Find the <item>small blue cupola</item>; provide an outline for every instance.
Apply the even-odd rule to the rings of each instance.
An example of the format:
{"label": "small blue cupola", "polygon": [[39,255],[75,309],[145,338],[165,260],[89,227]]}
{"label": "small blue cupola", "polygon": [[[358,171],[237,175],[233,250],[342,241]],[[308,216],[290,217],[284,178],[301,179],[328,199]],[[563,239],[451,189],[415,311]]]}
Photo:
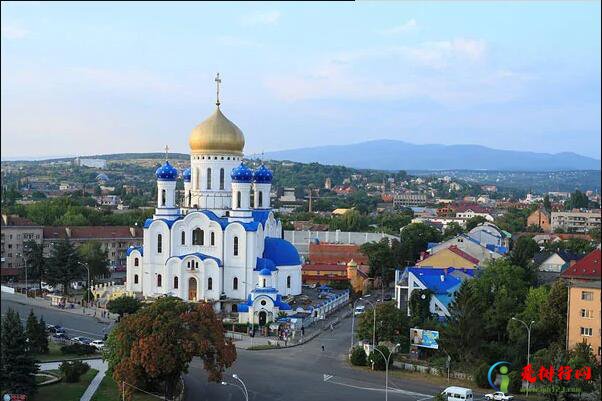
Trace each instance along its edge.
{"label": "small blue cupola", "polygon": [[231,173],[231,177],[233,182],[244,183],[251,183],[253,179],[253,171],[242,162],[241,164],[233,169]]}
{"label": "small blue cupola", "polygon": [[178,176],[178,172],[176,168],[170,165],[170,164],[167,160],[163,165],[158,168],[155,173],[157,180],[162,181],[174,181],[176,180]]}
{"label": "small blue cupola", "polygon": [[272,182],[273,174],[271,170],[267,168],[264,164],[262,164],[254,171],[253,176],[253,180],[255,183],[262,184],[269,184]]}
{"label": "small blue cupola", "polygon": [[184,170],[182,175],[185,182],[191,182],[191,168],[189,167]]}

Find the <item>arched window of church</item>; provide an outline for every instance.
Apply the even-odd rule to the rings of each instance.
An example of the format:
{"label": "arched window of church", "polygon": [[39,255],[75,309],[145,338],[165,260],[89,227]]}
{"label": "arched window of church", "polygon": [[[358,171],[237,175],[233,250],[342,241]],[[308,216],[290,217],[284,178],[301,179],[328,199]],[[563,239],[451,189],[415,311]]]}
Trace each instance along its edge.
{"label": "arched window of church", "polygon": [[137,274],[135,275],[134,276],[134,284],[138,284],[139,280],[139,278]]}
{"label": "arched window of church", "polygon": [[211,175],[212,171],[211,168],[208,168],[207,171],[207,189],[210,190],[211,190]]}
{"label": "arched window of church", "polygon": [[225,180],[225,173],[224,168],[221,168],[220,171],[220,184],[219,188],[220,190],[224,190]]}
{"label": "arched window of church", "polygon": [[166,205],[166,193],[165,189],[162,189],[161,192],[161,205],[164,206]]}
{"label": "arched window of church", "polygon": [[211,246],[214,246],[215,244],[215,232],[212,231],[210,234],[210,242]]}
{"label": "arched window of church", "polygon": [[287,276],[287,284],[286,282],[287,288],[291,288],[291,276],[289,276],[291,275]]}
{"label": "arched window of church", "polygon": [[161,287],[162,285],[162,276],[160,273],[157,277],[157,287]]}
{"label": "arched window of church", "polygon": [[235,277],[233,279],[233,290],[237,290],[238,288],[238,279],[239,278]]}
{"label": "arched window of church", "polygon": [[174,289],[178,289],[179,281],[178,277],[176,276],[175,275],[173,283],[173,287]]}
{"label": "arched window of church", "polygon": [[187,206],[189,206],[190,208],[191,204],[191,191],[189,191],[188,194],[188,199]]}
{"label": "arched window of church", "polygon": [[237,236],[236,235],[233,239],[233,254],[234,256],[238,256],[239,252],[239,240]]}
{"label": "arched window of church", "polygon": [[212,290],[212,279],[213,278],[209,277],[207,283],[207,288],[208,290]]}
{"label": "arched window of church", "polygon": [[157,253],[162,253],[162,236],[163,235],[159,234],[157,236]]}
{"label": "arched window of church", "polygon": [[237,203],[237,208],[241,208],[241,199],[242,195],[240,191],[237,191],[237,198],[236,205]]}
{"label": "arched window of church", "polygon": [[195,263],[195,266],[197,270],[199,266],[199,265],[198,261],[193,263]]}
{"label": "arched window of church", "polygon": [[181,234],[181,245],[185,245],[185,231],[182,231]]}
{"label": "arched window of church", "polygon": [[139,266],[139,258],[135,258],[134,261],[134,266],[137,266],[135,267]]}
{"label": "arched window of church", "polygon": [[266,286],[266,279],[262,279],[262,287],[265,288]]}
{"label": "arched window of church", "polygon": [[193,245],[204,245],[204,232],[202,229],[198,228],[197,228],[193,230]]}
{"label": "arched window of church", "polygon": [[200,173],[200,169],[195,167],[193,180],[195,184],[194,186],[197,190],[200,189],[200,184],[201,180]]}
{"label": "arched window of church", "polygon": [[258,194],[258,198],[257,207],[259,208],[263,207],[263,195],[262,191],[259,191]]}
{"label": "arched window of church", "polygon": [[191,266],[191,262],[189,260],[187,263],[187,267],[189,270]]}

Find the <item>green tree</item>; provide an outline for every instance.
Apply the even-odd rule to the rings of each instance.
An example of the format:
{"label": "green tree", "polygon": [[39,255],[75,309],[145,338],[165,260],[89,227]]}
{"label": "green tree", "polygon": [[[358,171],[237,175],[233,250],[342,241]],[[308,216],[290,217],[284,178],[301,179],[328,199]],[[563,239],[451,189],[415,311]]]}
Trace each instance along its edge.
{"label": "green tree", "polygon": [[420,256],[421,252],[425,251],[428,243],[441,241],[441,233],[435,228],[429,225],[420,223],[412,223],[403,228],[400,237],[400,246],[399,251],[395,258],[399,261],[416,261]]}
{"label": "green tree", "polygon": [[548,213],[551,212],[552,208],[551,201],[550,203],[550,198],[548,194],[547,193],[544,197],[543,202],[543,207]]}
{"label": "green tree", "polygon": [[599,227],[597,227],[589,230],[589,234],[594,242],[599,244],[601,241],[601,231]]}
{"label": "green tree", "polygon": [[108,264],[109,266],[108,253],[98,241],[91,241],[83,244],[77,249],[84,264],[86,264],[90,271],[90,277],[95,278],[102,276],[109,274]]}
{"label": "green tree", "polygon": [[39,351],[37,346],[37,342],[39,337],[39,324],[38,320],[33,312],[33,309],[31,309],[26,322],[25,331],[25,335],[26,337],[28,350],[34,353],[38,353]]}
{"label": "green tree", "polygon": [[36,391],[34,374],[39,370],[27,346],[26,337],[21,323],[19,314],[9,308],[2,320],[2,326],[0,344],[1,344],[0,371],[0,386],[3,390],[15,393],[32,394]]}
{"label": "green tree", "polygon": [[465,226],[466,224],[466,230],[467,232],[471,230],[481,224],[487,222],[486,218],[482,216],[476,216],[467,220]]}
{"label": "green tree", "polygon": [[131,314],[135,313],[139,310],[142,305],[140,301],[136,298],[129,296],[124,295],[111,300],[107,304],[107,309],[112,313],[118,314],[120,319],[127,314]]}
{"label": "green tree", "polygon": [[533,258],[538,251],[539,253],[539,246],[531,237],[527,236],[521,236],[515,243],[513,247],[512,251],[510,255],[510,261],[515,265],[526,267],[530,264]]}
{"label": "green tree", "polygon": [[[394,304],[390,303],[378,303],[376,306],[376,341],[377,345],[381,341],[388,341],[396,344],[399,343],[403,346],[409,344],[409,320],[404,311],[396,308]],[[357,334],[360,339],[368,339],[372,341],[373,335],[374,311],[371,309],[359,316],[357,324]]]}
{"label": "green tree", "polygon": [[413,290],[409,300],[410,309],[410,313],[412,317],[412,323],[411,321],[413,327],[425,327],[424,323],[431,319],[433,317],[430,311],[430,303],[433,292],[428,289],[422,290]]}
{"label": "green tree", "polygon": [[63,286],[63,293],[67,296],[71,282],[84,276],[83,272],[84,268],[80,265],[80,259],[76,249],[73,246],[68,240],[63,240],[56,243],[52,251],[51,257],[48,261],[47,271],[46,273],[48,282],[53,285],[60,284]]}
{"label": "green tree", "polygon": [[446,240],[455,237],[460,234],[464,232],[464,229],[456,222],[452,222],[448,224],[444,230],[443,235],[443,240]]}
{"label": "green tree", "polygon": [[46,268],[46,259],[43,254],[43,247],[41,243],[38,243],[33,240],[29,240],[23,244],[23,247],[28,277],[33,280],[38,280],[39,288],[41,289],[42,283]]}
{"label": "green tree", "polygon": [[[373,365],[375,370],[385,370],[386,366],[386,360],[385,358],[388,358],[391,352],[389,350],[386,346],[378,346],[376,348],[382,352],[375,351],[371,352],[368,358],[369,363]],[[393,360],[389,359],[389,364]]]}
{"label": "green tree", "polygon": [[367,360],[366,353],[363,347],[357,346],[353,348],[351,353],[350,360],[351,364],[357,366],[364,366],[367,364]]}
{"label": "green tree", "polygon": [[565,210],[578,209],[583,209],[588,208],[589,204],[589,200],[587,196],[582,192],[578,190],[572,193],[569,199],[565,204]]}
{"label": "green tree", "polygon": [[36,346],[39,353],[44,354],[49,354],[49,346],[48,333],[45,321],[41,316],[39,322],[39,328],[37,332],[38,336],[36,340]]}
{"label": "green tree", "polygon": [[548,242],[544,247],[546,251],[555,252],[563,251],[567,251],[574,254],[585,254],[591,252],[598,245],[594,242],[579,238],[568,238],[570,239],[554,242]]}
{"label": "green tree", "polygon": [[389,234],[395,235],[399,234],[401,228],[404,227],[410,223],[412,218],[413,213],[410,208],[409,213],[404,211],[399,213],[386,213],[382,214],[377,217],[377,223],[380,230]]}
{"label": "green tree", "polygon": [[360,250],[363,254],[367,256],[370,267],[370,276],[375,277],[380,276],[387,284],[391,278],[391,273],[397,265],[390,244],[389,239],[385,237],[380,242],[371,242],[361,245]]}
{"label": "green tree", "polygon": [[[110,335],[106,344],[105,358],[108,362],[109,372],[117,383],[124,381],[135,386],[151,390],[159,388],[164,389],[168,398],[173,396],[175,387],[182,373],[186,372],[193,357],[201,357],[209,380],[219,382],[225,369],[231,366],[236,358],[236,350],[230,339],[226,339],[222,322],[216,315],[211,304],[205,303],[187,303],[175,297],[166,297],[157,300],[150,305],[141,309],[135,314],[124,317]],[[126,388],[126,395],[131,396],[130,390]]]}

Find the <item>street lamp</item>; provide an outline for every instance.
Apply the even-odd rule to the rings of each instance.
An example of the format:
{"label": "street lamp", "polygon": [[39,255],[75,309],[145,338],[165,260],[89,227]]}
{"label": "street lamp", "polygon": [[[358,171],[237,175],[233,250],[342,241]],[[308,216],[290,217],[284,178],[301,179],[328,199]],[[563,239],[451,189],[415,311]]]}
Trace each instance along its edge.
{"label": "street lamp", "polygon": [[[528,325],[525,321],[524,321],[515,317],[512,317],[512,320],[517,321],[523,324],[525,327],[527,331],[528,336],[527,353],[527,365],[531,364],[530,363],[530,343],[531,331],[532,325],[536,322],[532,320]],[[527,382],[527,396],[528,394],[529,386],[529,382]]]}
{"label": "street lamp", "polygon": [[86,295],[86,299],[89,306],[90,283],[90,270],[88,266],[84,263],[82,262],[78,262],[80,265],[84,267],[87,271],[87,278]]}
{"label": "street lamp", "polygon": [[384,353],[375,347],[374,350],[379,352],[382,356],[385,361],[386,375],[385,397],[385,401],[388,401],[388,368],[390,360],[390,358],[396,351],[400,346],[400,344],[396,344],[392,352],[389,353],[388,357],[385,357]]}
{"label": "street lamp", "polygon": [[249,399],[248,392],[246,386],[242,380],[241,380],[237,374],[233,374],[232,377],[237,380],[242,384],[242,387],[236,384],[223,381],[220,383],[223,385],[229,385],[234,386],[238,388],[242,391],[246,401],[250,400]]}

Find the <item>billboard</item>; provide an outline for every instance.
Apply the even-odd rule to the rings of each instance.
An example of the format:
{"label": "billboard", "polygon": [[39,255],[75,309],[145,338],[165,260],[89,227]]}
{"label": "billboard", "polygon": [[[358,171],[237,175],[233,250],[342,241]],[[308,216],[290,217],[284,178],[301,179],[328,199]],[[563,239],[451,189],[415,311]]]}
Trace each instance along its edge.
{"label": "billboard", "polygon": [[439,331],[424,330],[417,328],[410,328],[410,344],[413,346],[428,348],[433,349],[438,349]]}

